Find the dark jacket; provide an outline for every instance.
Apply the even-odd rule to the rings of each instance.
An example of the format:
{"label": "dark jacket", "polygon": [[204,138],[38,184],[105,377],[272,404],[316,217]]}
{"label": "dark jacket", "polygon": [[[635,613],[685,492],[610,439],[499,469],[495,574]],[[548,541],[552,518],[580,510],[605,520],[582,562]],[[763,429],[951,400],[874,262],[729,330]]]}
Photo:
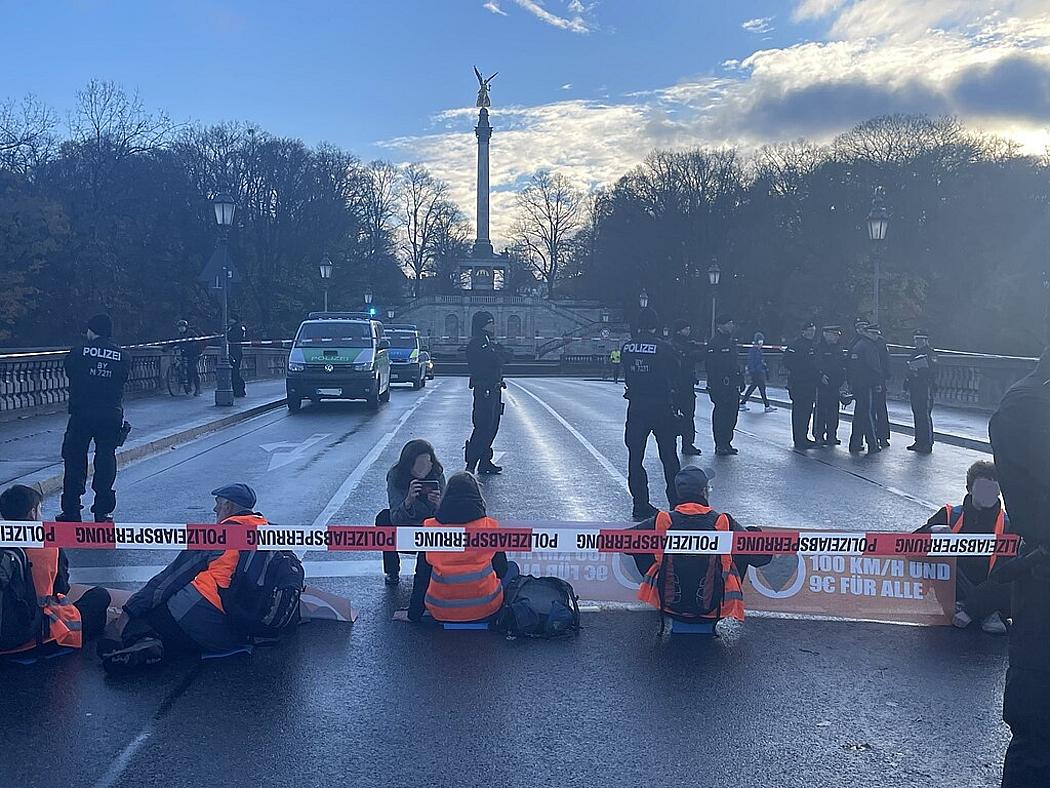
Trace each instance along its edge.
{"label": "dark jacket", "polygon": [[97,413],[109,410],[116,411],[122,407],[123,390],[130,373],[130,359],[128,353],[108,339],[97,338],[84,344],[73,347],[64,359],[64,367],[69,383],[69,414]]}
{"label": "dark jacket", "polygon": [[919,394],[928,394],[936,391],[936,354],[929,348],[921,351],[917,349],[910,357],[903,388],[911,392]]}
{"label": "dark jacket", "polygon": [[847,369],[848,379],[851,387],[855,390],[863,388],[871,388],[884,383],[879,347],[874,341],[862,336],[857,338],[850,350]]}
{"label": "dark jacket", "polygon": [[[431,504],[424,495],[414,499],[411,505],[406,507],[405,503],[408,493],[408,487],[399,485],[397,478],[396,468],[391,468],[387,475],[387,489],[391,524],[395,526],[402,526],[419,525],[425,520],[434,516],[438,508]],[[445,480],[444,473],[432,478],[438,481],[440,492],[445,490]]]}
{"label": "dark jacket", "polygon": [[679,374],[677,383],[675,387],[677,394],[681,396],[694,395],[694,386],[697,381],[697,365],[705,358],[705,345],[680,334],[675,334],[670,342],[678,355],[679,367]]}
{"label": "dark jacket", "polygon": [[783,362],[784,366],[788,372],[788,387],[812,388],[816,386],[819,378],[817,370],[816,345],[815,341],[801,336],[793,341],[785,348]]}
{"label": "dark jacket", "polygon": [[246,341],[247,337],[247,333],[246,326],[240,323],[234,323],[228,328],[226,338],[229,345],[229,353],[231,358],[243,358],[243,345]]}
{"label": "dark jacket", "polygon": [[508,359],[507,353],[503,347],[483,333],[479,333],[472,337],[467,346],[466,352],[468,367],[470,388],[485,390],[503,387],[503,368]]}
{"label": "dark jacket", "polygon": [[670,343],[652,334],[638,334],[622,346],[621,359],[626,389],[625,398],[633,402],[660,408],[668,408],[675,402],[676,388],[681,383],[681,367],[678,355]]}
{"label": "dark jacket", "polygon": [[186,338],[196,336],[199,332],[191,326],[183,336],[183,340],[176,345],[178,352],[188,359],[194,359],[199,357],[203,354],[205,344],[204,340],[195,339],[191,340]]}
{"label": "dark jacket", "polygon": [[[819,383],[835,390],[839,390],[846,380],[846,373],[847,351],[839,344],[830,344],[823,341],[818,342],[816,353],[816,363]],[[825,385],[820,377],[827,377],[828,381]]]}
{"label": "dark jacket", "polygon": [[705,365],[709,389],[738,389],[744,380],[738,364],[737,343],[735,337],[717,331],[706,347]]}
{"label": "dark jacket", "polygon": [[[961,533],[976,534],[993,534],[997,519],[1002,508],[1000,503],[990,509],[979,509],[972,504],[971,496],[967,494],[962,505],[963,519]],[[973,584],[978,584],[987,580],[989,572],[989,558],[984,556],[970,556],[957,559],[957,566]],[[946,507],[941,507],[917,533],[928,533],[933,526],[942,525],[950,525]],[[959,515],[956,510],[953,514],[953,519]]]}
{"label": "dark jacket", "polygon": [[891,378],[891,362],[887,342],[881,338],[876,342],[879,352],[879,359],[882,375],[883,382],[888,382]]}

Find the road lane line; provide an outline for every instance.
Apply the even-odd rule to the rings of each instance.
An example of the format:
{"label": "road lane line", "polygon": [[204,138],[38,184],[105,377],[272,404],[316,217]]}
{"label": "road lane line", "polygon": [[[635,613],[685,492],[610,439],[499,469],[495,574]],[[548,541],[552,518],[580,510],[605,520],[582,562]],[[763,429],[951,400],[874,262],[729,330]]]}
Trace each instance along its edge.
{"label": "road lane line", "polygon": [[152,723],[148,725],[118,754],[102,777],[94,783],[93,788],[112,788],[123,775],[131,759],[152,735]]}
{"label": "road lane line", "polygon": [[[440,385],[438,381],[434,381],[434,385],[425,389],[423,394],[403,413],[393,428],[377,441],[370,451],[359,463],[339,487],[323,510],[314,520],[311,527],[315,529],[324,529],[343,506],[365,475],[380,457],[382,453],[411,416]],[[296,551],[300,558],[308,551]]]}
{"label": "road lane line", "polygon": [[613,463],[592,444],[573,426],[555,410],[542,399],[524,386],[515,380],[510,380],[509,382],[533,399],[551,415],[591,454],[616,482],[629,492],[628,480],[616,467]]}

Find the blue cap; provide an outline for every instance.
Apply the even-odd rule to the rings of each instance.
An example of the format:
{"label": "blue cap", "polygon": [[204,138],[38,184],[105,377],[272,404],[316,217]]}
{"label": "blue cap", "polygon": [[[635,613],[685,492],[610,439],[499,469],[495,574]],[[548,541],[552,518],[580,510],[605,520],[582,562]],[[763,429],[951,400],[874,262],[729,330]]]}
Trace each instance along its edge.
{"label": "blue cap", "polygon": [[242,482],[223,486],[212,491],[210,494],[216,497],[225,499],[247,510],[253,510],[257,501],[257,497],[252,488]]}

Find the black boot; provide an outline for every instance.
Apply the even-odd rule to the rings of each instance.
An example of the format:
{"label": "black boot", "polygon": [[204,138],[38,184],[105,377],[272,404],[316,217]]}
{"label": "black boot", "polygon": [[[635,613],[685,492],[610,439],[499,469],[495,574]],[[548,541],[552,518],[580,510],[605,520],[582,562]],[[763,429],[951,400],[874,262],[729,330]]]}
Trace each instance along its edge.
{"label": "black boot", "polygon": [[493,475],[501,473],[504,467],[496,465],[490,460],[486,460],[481,462],[478,468],[478,473],[485,475]]}

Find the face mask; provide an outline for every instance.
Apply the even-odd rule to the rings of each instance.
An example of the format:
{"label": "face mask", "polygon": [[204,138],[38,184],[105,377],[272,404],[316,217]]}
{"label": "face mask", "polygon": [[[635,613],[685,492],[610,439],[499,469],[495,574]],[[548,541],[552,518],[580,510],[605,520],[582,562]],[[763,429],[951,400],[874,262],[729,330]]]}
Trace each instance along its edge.
{"label": "face mask", "polygon": [[995,481],[987,479],[976,479],[973,484],[971,492],[971,498],[975,506],[982,509],[987,509],[992,508],[999,502],[1000,490],[999,484]]}

